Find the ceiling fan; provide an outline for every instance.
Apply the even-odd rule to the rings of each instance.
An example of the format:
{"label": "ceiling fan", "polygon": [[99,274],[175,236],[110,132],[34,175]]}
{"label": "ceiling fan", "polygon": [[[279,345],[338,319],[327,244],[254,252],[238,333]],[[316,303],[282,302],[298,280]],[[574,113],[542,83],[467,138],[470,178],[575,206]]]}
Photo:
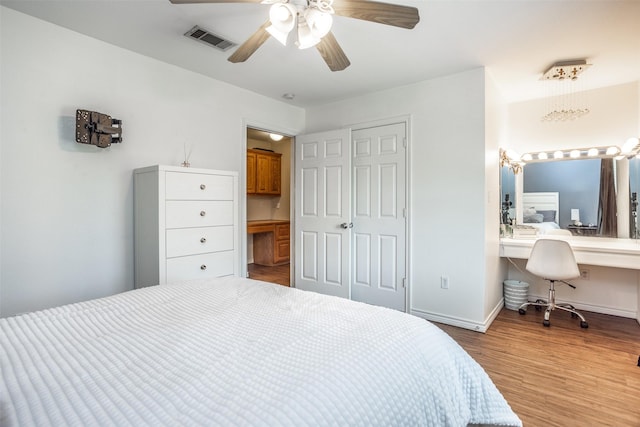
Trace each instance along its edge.
{"label": "ceiling fan", "polygon": [[271,4],[269,19],[234,52],[228,59],[232,63],[245,62],[271,35],[285,46],[292,32],[296,37],[296,45],[301,49],[315,47],[332,71],[344,70],[351,64],[331,31],[331,27],[334,15],[358,19],[409,29],[413,29],[420,19],[417,8],[368,0],[169,0],[175,4],[202,3],[254,3]]}

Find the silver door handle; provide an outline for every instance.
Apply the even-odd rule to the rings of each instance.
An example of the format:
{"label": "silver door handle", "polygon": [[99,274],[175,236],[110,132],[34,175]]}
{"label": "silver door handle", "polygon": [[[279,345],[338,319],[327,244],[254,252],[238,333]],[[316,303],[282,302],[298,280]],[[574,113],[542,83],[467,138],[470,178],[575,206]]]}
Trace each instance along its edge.
{"label": "silver door handle", "polygon": [[353,228],[353,223],[345,223],[347,222],[340,224],[341,228],[346,229]]}

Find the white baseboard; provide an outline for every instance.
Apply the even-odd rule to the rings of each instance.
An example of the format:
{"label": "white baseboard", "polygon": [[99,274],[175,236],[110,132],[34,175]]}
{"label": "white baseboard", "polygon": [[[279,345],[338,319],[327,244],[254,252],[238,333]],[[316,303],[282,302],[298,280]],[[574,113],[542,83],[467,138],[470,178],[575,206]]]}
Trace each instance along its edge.
{"label": "white baseboard", "polygon": [[[563,299],[556,302],[559,302],[573,305],[577,310],[581,310],[627,318],[638,319],[638,312],[630,310],[625,310],[612,307],[600,306]],[[548,294],[542,295],[537,295],[529,294],[528,299],[530,301],[536,301],[537,299],[548,300]]]}
{"label": "white baseboard", "polygon": [[504,306],[504,301],[502,298],[491,312],[484,322],[478,322],[463,318],[453,316],[449,316],[437,313],[431,313],[416,309],[411,309],[410,314],[435,322],[463,328],[483,333],[486,333],[489,327]]}

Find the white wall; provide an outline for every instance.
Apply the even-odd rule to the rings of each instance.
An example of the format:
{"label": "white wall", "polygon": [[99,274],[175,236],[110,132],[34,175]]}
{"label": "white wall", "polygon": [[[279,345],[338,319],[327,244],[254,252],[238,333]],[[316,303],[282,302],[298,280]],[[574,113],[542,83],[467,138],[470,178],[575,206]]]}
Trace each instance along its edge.
{"label": "white wall", "polygon": [[[589,91],[585,94],[590,110],[589,114],[573,121],[561,122],[541,122],[541,118],[549,104],[548,100],[542,99],[512,104],[508,105],[508,141],[504,148],[511,148],[520,154],[540,150],[583,148],[594,146],[621,145],[630,137],[640,135],[640,81]],[[579,288],[575,290],[561,286],[557,294],[558,299],[570,303],[581,309],[609,314],[640,318],[640,270],[629,270],[592,266],[588,266],[591,275],[588,281],[582,279],[574,282]],[[544,297],[549,286],[533,277],[525,276],[514,266],[509,265],[509,278],[531,281],[532,285],[530,293],[536,296]]]}
{"label": "white wall", "polygon": [[502,283],[507,276],[508,270],[506,266],[499,256],[499,238],[501,201],[500,182],[499,150],[505,143],[507,131],[507,107],[489,70],[487,70],[485,78],[485,190],[487,197],[485,204],[485,232],[484,236],[486,244],[485,262],[487,267],[485,271],[487,288],[485,293],[484,306],[485,317],[493,318],[498,314],[502,306],[503,290]]}
{"label": "white wall", "polygon": [[594,146],[606,146],[610,144],[621,146],[630,136],[637,136],[639,103],[638,89],[639,81],[627,84],[608,87],[586,92],[585,97],[588,101],[590,112],[581,118],[572,121],[544,122],[540,120],[549,104],[549,100],[541,99],[511,104],[508,107],[508,140],[506,148],[511,148],[521,154],[535,150],[586,148]]}
{"label": "white wall", "polygon": [[[501,282],[488,284],[486,279],[497,274],[486,270],[497,265],[497,261],[488,262],[486,257],[496,257],[497,247],[488,252],[485,240],[486,212],[490,190],[494,196],[491,205],[497,221],[498,216],[497,203],[497,142],[490,142],[496,155],[491,167],[495,173],[495,183],[488,183],[485,155],[485,69],[475,69],[470,71],[308,109],[306,132],[320,131],[407,115],[411,115],[410,144],[411,226],[410,309],[412,313],[432,319],[482,330],[486,326],[488,315],[486,307],[492,305],[487,298],[487,287],[501,286]],[[440,276],[449,276],[450,287],[447,291],[440,288]],[[496,291],[491,291],[491,299],[496,299]],[[498,236],[498,222],[494,234]],[[498,299],[493,306],[500,304]]]}
{"label": "white wall", "polygon": [[[133,199],[132,172],[133,168],[157,164],[179,165],[183,158],[184,143],[192,152],[190,163],[195,167],[244,171],[244,123],[257,122],[296,132],[304,127],[304,110],[205,77],[116,47],[8,9],[1,7],[1,148],[0,152],[1,174],[0,315],[4,316],[117,293],[133,288]],[[123,143],[104,149],[78,144],[74,142],[75,112],[77,108],[99,111],[123,120]]]}

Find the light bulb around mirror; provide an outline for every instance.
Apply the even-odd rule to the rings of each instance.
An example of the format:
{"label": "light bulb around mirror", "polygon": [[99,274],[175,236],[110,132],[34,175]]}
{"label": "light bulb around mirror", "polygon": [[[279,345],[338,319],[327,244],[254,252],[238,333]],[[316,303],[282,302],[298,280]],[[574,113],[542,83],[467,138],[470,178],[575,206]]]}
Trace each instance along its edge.
{"label": "light bulb around mirror", "polygon": [[598,155],[599,154],[599,150],[596,148],[593,148],[589,149],[587,154],[588,154],[589,157],[594,157]]}
{"label": "light bulb around mirror", "polygon": [[640,143],[640,139],[638,138],[630,138],[623,144],[622,149],[621,148],[622,153],[631,153]]}
{"label": "light bulb around mirror", "polygon": [[579,150],[572,150],[570,153],[570,157],[573,158],[579,158],[581,153],[580,152]]}
{"label": "light bulb around mirror", "polygon": [[608,147],[606,151],[606,154],[611,156],[616,155],[620,151],[618,147],[612,146],[610,147]]}
{"label": "light bulb around mirror", "polygon": [[548,159],[548,154],[546,152],[542,152],[538,154],[538,159],[540,160],[544,160]]}
{"label": "light bulb around mirror", "polygon": [[553,155],[554,159],[562,159],[564,157],[564,153],[561,151],[555,151]]}

